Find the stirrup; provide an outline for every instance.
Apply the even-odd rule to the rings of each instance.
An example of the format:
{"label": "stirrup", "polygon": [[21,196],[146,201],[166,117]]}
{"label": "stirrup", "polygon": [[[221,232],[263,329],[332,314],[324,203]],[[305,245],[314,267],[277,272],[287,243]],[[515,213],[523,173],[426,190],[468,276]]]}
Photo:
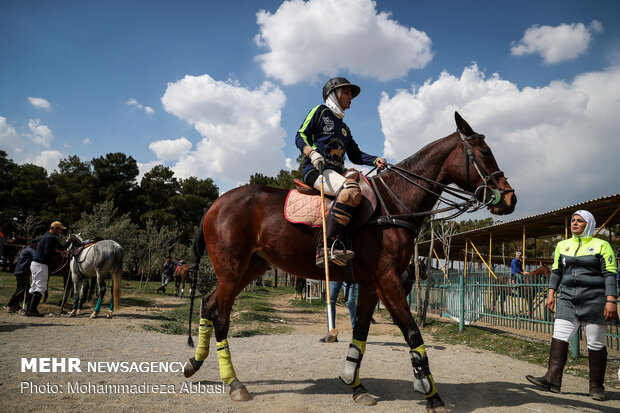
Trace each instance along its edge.
{"label": "stirrup", "polygon": [[[329,260],[335,264],[343,267],[347,265],[347,261],[354,257],[354,252],[346,249],[345,245],[338,239],[334,240],[330,249],[329,250]],[[317,248],[316,260],[315,262],[317,267],[324,268],[325,263],[324,256],[324,247]],[[336,249],[336,245],[337,241],[339,243],[341,248]]]}

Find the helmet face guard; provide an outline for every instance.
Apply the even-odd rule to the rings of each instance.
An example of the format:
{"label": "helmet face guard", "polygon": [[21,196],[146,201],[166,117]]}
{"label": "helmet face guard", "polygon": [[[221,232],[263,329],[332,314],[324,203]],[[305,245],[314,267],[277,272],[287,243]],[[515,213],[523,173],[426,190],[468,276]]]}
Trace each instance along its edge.
{"label": "helmet face guard", "polygon": [[323,100],[326,101],[329,94],[334,90],[338,88],[347,86],[351,87],[353,98],[355,98],[361,91],[360,87],[349,82],[346,78],[342,77],[334,77],[327,81],[323,88],[322,95],[323,93]]}

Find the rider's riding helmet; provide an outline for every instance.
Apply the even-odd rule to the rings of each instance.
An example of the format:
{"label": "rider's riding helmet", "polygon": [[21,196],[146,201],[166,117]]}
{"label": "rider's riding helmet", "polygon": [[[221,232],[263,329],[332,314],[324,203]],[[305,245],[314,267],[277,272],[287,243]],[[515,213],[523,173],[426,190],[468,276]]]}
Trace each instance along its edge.
{"label": "rider's riding helmet", "polygon": [[323,88],[322,95],[323,93],[323,100],[325,101],[330,92],[338,88],[346,86],[350,86],[352,91],[353,98],[355,98],[361,91],[360,87],[349,82],[346,78],[342,77],[334,77],[327,81]]}

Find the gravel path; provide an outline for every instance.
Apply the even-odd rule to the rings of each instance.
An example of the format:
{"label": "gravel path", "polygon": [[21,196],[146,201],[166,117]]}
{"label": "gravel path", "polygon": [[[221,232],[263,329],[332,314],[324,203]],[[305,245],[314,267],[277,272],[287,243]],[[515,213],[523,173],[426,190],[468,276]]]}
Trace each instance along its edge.
{"label": "gravel path", "polygon": [[[362,382],[378,399],[375,407],[357,407],[352,400],[350,391],[337,378],[351,338],[344,309],[339,308],[337,325],[341,330],[338,343],[322,344],[317,341],[324,329],[324,314],[299,314],[282,299],[278,317],[296,330],[293,334],[229,338],[233,361],[238,376],[245,384],[254,398],[247,402],[233,402],[221,391],[214,339],[211,343],[211,353],[201,370],[190,379],[185,379],[182,374],[150,371],[110,372],[88,371],[88,362],[126,362],[129,369],[132,363],[151,362],[184,363],[194,352],[186,346],[186,337],[144,331],[142,324],[154,323],[153,314],[172,305],[174,298],[158,299],[156,309],[125,307],[112,320],[48,316],[38,319],[0,312],[0,412],[61,411],[65,412],[160,411],[266,412],[425,412],[423,397],[412,391],[412,371],[407,347],[394,326],[387,322],[373,325],[362,367]],[[523,379],[526,374],[543,375],[545,370],[541,367],[484,351],[473,350],[461,345],[444,346],[426,339],[432,369],[440,393],[451,412],[617,412],[620,407],[620,390],[608,389],[609,402],[594,402],[587,395],[587,380],[565,375],[562,395],[537,391]],[[79,358],[82,372],[21,372],[21,359],[34,357]],[[106,394],[96,392],[114,385],[119,389]],[[130,394],[119,393],[124,386],[137,393]],[[178,364],[170,364],[171,368],[178,369]]]}

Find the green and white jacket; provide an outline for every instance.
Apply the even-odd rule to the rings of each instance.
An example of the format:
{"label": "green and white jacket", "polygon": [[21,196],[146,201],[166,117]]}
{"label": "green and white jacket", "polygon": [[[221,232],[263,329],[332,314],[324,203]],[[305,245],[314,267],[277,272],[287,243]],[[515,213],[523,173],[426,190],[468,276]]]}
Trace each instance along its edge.
{"label": "green and white jacket", "polygon": [[556,309],[556,318],[572,321],[576,315],[578,320],[598,324],[607,324],[604,317],[604,310],[607,295],[617,297],[616,274],[616,262],[615,255],[609,243],[603,240],[592,237],[574,237],[559,242],[555,250],[552,272],[549,283],[549,288],[557,290],[560,284],[562,286]]}

